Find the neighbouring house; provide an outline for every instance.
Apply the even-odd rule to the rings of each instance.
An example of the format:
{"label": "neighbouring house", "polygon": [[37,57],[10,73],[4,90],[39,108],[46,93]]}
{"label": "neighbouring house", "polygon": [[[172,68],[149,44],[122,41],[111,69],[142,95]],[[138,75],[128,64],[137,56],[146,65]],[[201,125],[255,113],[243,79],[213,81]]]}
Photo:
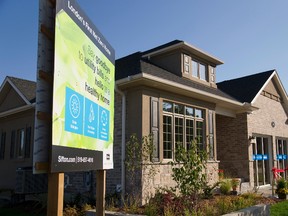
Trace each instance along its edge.
{"label": "neighbouring house", "polygon": [[1,173],[0,184],[0,189],[15,189],[16,185],[17,174],[21,175],[23,170],[27,170],[27,168],[32,166],[33,145],[34,133],[35,98],[36,86],[36,82],[10,77],[7,76],[0,88],[0,169]]}
{"label": "neighbouring house", "polygon": [[[218,182],[218,170],[222,169],[232,177],[240,177],[249,189],[259,185],[269,184],[272,178],[271,171],[272,167],[285,168],[287,161],[288,120],[287,109],[288,104],[287,95],[276,70],[269,71],[216,84],[217,68],[223,61],[183,41],[176,40],[143,52],[138,52],[116,60],[116,71],[114,135],[114,170],[107,170],[107,194],[121,191],[124,194],[131,192],[132,187],[125,168],[126,144],[132,134],[136,134],[140,140],[144,136],[152,134],[154,149],[152,161],[146,165],[155,167],[159,172],[152,178],[148,179],[144,169],[137,172],[137,184],[133,184],[133,190],[137,189],[143,199],[154,193],[156,187],[167,187],[175,185],[171,175],[172,171],[168,161],[174,160],[174,150],[177,143],[182,143],[186,148],[191,140],[198,138],[198,145],[200,149],[207,150],[209,158],[206,171],[209,183]],[[0,171],[8,174],[0,179],[0,188],[15,188],[18,170],[25,169],[32,166],[35,90],[35,83],[11,77],[7,77],[0,88]],[[95,191],[95,176],[94,172],[66,174],[65,190],[78,192]]]}
{"label": "neighbouring house", "polygon": [[[47,192],[47,174],[41,174],[33,175],[33,154],[34,132],[36,88],[36,82],[7,76],[0,87],[0,169],[1,173],[0,184],[0,197],[12,198],[11,196],[15,194],[21,195]],[[95,189],[91,183],[94,173],[92,172],[85,172],[81,173],[65,173],[65,192],[82,193],[86,192],[88,193]]]}

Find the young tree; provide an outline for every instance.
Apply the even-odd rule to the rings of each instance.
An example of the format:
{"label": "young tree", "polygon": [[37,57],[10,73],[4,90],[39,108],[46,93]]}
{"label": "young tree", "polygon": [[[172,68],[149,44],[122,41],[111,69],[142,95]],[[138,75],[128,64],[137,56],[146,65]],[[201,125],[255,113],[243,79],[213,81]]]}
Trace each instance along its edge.
{"label": "young tree", "polygon": [[185,149],[181,143],[176,144],[175,161],[169,162],[172,166],[172,177],[174,181],[176,181],[178,187],[182,195],[194,195],[199,194],[200,190],[205,186],[206,182],[206,176],[205,172],[207,159],[207,153],[198,149],[197,140],[193,140],[189,146],[189,149]]}

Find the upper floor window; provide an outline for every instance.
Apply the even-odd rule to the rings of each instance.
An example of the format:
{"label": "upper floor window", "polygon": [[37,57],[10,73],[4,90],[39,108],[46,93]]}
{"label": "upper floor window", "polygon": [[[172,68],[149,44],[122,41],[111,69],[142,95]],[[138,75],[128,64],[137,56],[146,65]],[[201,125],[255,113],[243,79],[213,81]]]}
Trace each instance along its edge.
{"label": "upper floor window", "polygon": [[207,81],[207,67],[206,65],[195,60],[192,60],[192,76],[198,78],[202,80]]}

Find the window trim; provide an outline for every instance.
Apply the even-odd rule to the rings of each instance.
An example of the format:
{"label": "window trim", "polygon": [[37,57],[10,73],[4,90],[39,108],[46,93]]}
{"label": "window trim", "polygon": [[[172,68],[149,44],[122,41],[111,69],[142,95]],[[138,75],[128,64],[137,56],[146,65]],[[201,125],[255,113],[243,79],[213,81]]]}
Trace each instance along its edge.
{"label": "window trim", "polygon": [[[209,82],[208,77],[208,65],[201,61],[200,61],[197,59],[192,58],[191,61],[191,73],[192,77],[200,80],[205,82]],[[201,76],[201,69],[200,71],[201,67],[199,66],[203,66],[203,67],[205,70],[205,79],[202,79]],[[197,72],[196,70],[197,76],[194,71],[195,68],[193,67],[193,63],[196,63],[197,67]]]}
{"label": "window trim", "polygon": [[[161,159],[164,161],[170,161],[175,159],[175,149],[177,142],[176,144],[175,136],[176,138],[175,129],[175,118],[182,118],[183,120],[183,139],[182,146],[183,144],[187,150],[187,144],[186,121],[189,120],[193,120],[193,135],[194,137],[197,133],[197,128],[196,126],[198,122],[202,122],[203,123],[202,128],[203,145],[202,149],[206,149],[207,147],[206,132],[207,134],[206,123],[207,119],[206,118],[207,109],[176,102],[171,101],[164,99],[161,102],[162,126],[161,131],[162,129],[162,146],[160,146],[161,155]],[[165,128],[164,127],[164,116],[170,116],[172,120],[171,119],[172,135],[172,144],[171,149],[172,153],[171,158],[165,158],[164,149],[165,145],[164,132]],[[184,112],[183,114],[175,113],[174,104],[180,105],[179,104],[184,106]],[[163,104],[165,103],[171,103],[172,105],[172,112],[165,111]],[[189,115],[186,114],[186,107],[194,109],[193,110],[193,116]],[[202,116],[197,118],[196,114],[196,110],[202,111]]]}

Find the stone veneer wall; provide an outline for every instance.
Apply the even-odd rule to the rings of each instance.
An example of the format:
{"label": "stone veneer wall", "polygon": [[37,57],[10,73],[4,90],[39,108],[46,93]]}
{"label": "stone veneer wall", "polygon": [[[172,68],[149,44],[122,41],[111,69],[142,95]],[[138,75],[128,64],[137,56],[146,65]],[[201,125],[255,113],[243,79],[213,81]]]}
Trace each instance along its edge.
{"label": "stone veneer wall", "polygon": [[[148,198],[154,195],[157,189],[162,188],[168,188],[176,186],[176,182],[172,179],[172,172],[171,165],[167,164],[157,164],[153,165],[147,165],[146,167],[146,171],[143,171],[142,188],[142,193],[143,197],[142,198],[142,202],[145,203],[147,199],[145,198]],[[218,166],[218,162],[216,161],[209,161],[206,166],[206,170],[207,180],[208,184],[211,185],[219,181],[218,172],[219,167]],[[154,169],[158,172],[153,176],[149,176],[148,172],[151,167],[151,166],[155,166]]]}
{"label": "stone veneer wall", "polygon": [[248,141],[247,116],[246,112],[241,114],[237,114],[236,118],[219,115],[216,116],[216,127],[217,149],[217,158],[220,162],[219,167],[224,170],[224,175],[231,177],[235,177],[244,178],[244,181],[249,181],[250,176],[249,173],[249,168]]}

